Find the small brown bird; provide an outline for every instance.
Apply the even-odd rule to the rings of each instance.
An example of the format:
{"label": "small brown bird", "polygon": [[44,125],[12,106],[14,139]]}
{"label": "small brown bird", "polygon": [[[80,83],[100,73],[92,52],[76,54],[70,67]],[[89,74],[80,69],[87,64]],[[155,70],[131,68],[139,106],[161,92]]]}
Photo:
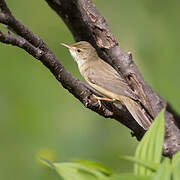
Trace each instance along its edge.
{"label": "small brown bird", "polygon": [[151,118],[148,117],[144,110],[137,101],[137,97],[127,83],[115,69],[107,63],[102,60],[98,55],[94,47],[89,43],[85,41],[81,41],[71,45],[69,45],[62,43],[62,45],[68,48],[72,56],[78,64],[79,70],[81,74],[88,83],[95,89],[105,96],[104,98],[95,96],[98,100],[114,101],[118,101],[124,104],[127,108],[131,114],[141,127],[142,126],[144,129],[148,129],[151,124]]}

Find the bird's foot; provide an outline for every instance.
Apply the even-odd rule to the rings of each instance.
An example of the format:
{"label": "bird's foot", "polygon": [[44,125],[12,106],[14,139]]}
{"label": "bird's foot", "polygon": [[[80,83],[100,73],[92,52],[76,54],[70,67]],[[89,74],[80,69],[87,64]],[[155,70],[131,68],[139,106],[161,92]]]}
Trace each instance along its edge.
{"label": "bird's foot", "polygon": [[99,106],[100,109],[102,105],[101,102],[101,101],[105,101],[114,102],[116,100],[111,98],[106,97],[102,97],[96,96],[94,93],[93,96],[98,102]]}

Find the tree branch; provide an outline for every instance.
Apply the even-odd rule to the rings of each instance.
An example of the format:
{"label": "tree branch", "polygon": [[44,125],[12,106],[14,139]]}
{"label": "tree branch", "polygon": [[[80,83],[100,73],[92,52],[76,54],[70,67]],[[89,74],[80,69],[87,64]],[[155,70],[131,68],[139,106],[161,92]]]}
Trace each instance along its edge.
{"label": "tree branch", "polygon": [[[93,3],[89,0],[52,0],[45,0],[57,13],[64,21],[72,33],[76,41],[84,40],[88,41],[97,49],[99,56],[110,64],[121,74],[122,74],[129,84],[138,95],[143,105],[154,118],[159,113],[162,108],[166,106],[166,102],[145,82],[133,61],[132,60],[132,55],[124,52],[119,46],[116,39],[115,39],[106,23],[105,19],[98,12]],[[42,62],[53,74],[61,84],[87,107],[92,110],[105,117],[112,118],[120,122],[132,130],[139,141],[145,132],[136,122],[124,106],[119,104],[104,102],[103,101],[101,109],[91,94],[99,94],[85,83],[80,81],[69,74],[44,42],[16,19],[9,10],[4,0],[0,0],[0,23],[4,24],[14,31],[18,36],[0,33],[0,41],[4,43],[13,45],[22,48],[34,57]],[[163,150],[164,154],[168,156],[171,156],[180,150],[180,132],[178,127],[179,121],[179,117],[167,106],[165,114],[165,120],[166,132]]]}
{"label": "tree branch", "polygon": [[100,94],[89,86],[89,85],[84,82],[82,82],[77,79],[73,77],[67,72],[59,61],[44,42],[37,36],[33,33],[25,26],[18,21],[12,14],[8,8],[4,0],[0,0],[0,6],[1,10],[0,15],[0,23],[7,25],[9,30],[19,35],[17,37],[11,34],[6,35],[0,32],[0,42],[13,45],[23,49],[31,55],[42,62],[52,73],[56,78],[63,86],[66,89],[71,93],[84,104],[84,106],[107,118],[111,118],[115,119],[123,124],[132,130],[137,139],[141,139],[141,138],[145,132],[136,122],[133,118],[128,112],[126,108],[120,104],[109,103],[107,102],[102,102],[101,108],[99,108],[97,101],[93,98],[92,94],[96,94],[100,96]]}
{"label": "tree branch", "polygon": [[[53,1],[49,0],[45,0],[55,12],[61,17],[72,33],[76,41],[84,40],[89,42],[97,49],[99,56],[113,66],[118,72],[124,76],[128,81],[132,87],[137,93],[143,104],[153,117],[156,117],[162,108],[166,107],[166,103],[164,99],[157,94],[144,80],[132,59],[132,55],[125,52],[119,46],[117,41],[111,32],[104,18],[100,14],[97,10],[94,4],[89,0],[76,0],[78,1],[71,0],[67,1],[61,0],[55,0]],[[166,126],[165,140],[163,150],[164,155],[171,156],[180,150],[180,132],[178,126],[180,121],[179,116],[170,109],[172,108],[166,108],[165,117],[165,128]]]}

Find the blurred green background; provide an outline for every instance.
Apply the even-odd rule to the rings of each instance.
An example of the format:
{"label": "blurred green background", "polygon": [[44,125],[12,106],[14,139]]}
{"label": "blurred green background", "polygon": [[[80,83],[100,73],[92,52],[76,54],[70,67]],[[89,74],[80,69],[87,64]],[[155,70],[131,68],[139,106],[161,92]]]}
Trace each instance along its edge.
{"label": "blurred green background", "polygon": [[[38,159],[41,156],[57,161],[63,161],[75,158],[94,160],[101,162],[119,172],[128,172],[132,170],[132,164],[119,159],[117,155],[133,155],[137,144],[136,139],[131,137],[129,130],[113,120],[109,119],[105,119],[83,107],[81,103],[65,90],[61,86],[55,79],[51,73],[39,62],[22,50],[18,48],[2,44],[0,44],[0,161],[0,179],[7,180],[19,180],[23,179],[30,180],[35,179],[42,180],[55,179],[60,179],[53,171],[41,165]],[[176,111],[180,113],[179,107],[180,105],[180,84],[178,78],[180,74],[179,46],[180,38],[179,34],[180,30],[179,12],[180,0],[165,1],[161,0],[157,1],[153,0],[113,0],[109,1],[101,0],[94,0],[94,2],[101,13],[106,19],[111,29],[125,51],[131,51],[135,61],[147,82],[151,84],[153,88],[169,101]],[[16,17],[44,40],[66,68],[69,71],[75,76],[82,79],[75,64],[67,50],[59,45],[59,42],[72,43],[73,39],[71,34],[65,25],[44,1],[33,0],[29,1],[18,0],[14,1],[7,0],[8,5]],[[5,29],[2,25],[0,29]]]}

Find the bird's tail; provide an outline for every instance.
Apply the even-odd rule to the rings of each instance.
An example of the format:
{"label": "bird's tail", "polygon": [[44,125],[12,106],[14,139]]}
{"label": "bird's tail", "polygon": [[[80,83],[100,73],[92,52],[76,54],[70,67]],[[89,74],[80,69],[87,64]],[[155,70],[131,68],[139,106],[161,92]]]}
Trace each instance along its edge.
{"label": "bird's tail", "polygon": [[133,117],[137,122],[140,126],[142,126],[145,130],[149,128],[152,123],[152,119],[147,113],[145,110],[145,109],[142,108],[140,104],[139,104],[135,101],[134,100],[127,97],[123,97],[121,98],[123,102],[127,108],[129,112],[130,112]]}

